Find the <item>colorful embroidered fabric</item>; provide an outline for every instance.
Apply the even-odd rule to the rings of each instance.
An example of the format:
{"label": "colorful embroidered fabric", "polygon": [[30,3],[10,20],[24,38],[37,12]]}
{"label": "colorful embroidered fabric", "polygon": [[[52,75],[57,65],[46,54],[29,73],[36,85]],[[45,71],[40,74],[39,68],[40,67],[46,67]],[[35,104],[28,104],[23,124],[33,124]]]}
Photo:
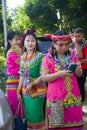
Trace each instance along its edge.
{"label": "colorful embroidered fabric", "polygon": [[[64,77],[60,77],[55,80],[51,82],[48,82],[47,99],[48,116],[49,118],[49,128],[56,128],[53,126],[51,126],[50,114],[51,110],[51,104],[53,101],[57,101],[61,100],[63,101],[64,107],[64,118],[65,124],[62,126],[60,127],[74,127],[81,126],[83,123],[82,112],[81,97],[80,92],[77,81],[76,76],[75,74],[70,75],[72,76]],[[69,64],[72,63],[78,63],[79,61],[77,56],[74,52],[73,50],[70,55],[65,56],[64,59],[65,59],[64,62],[62,62],[60,63],[59,59],[53,58],[50,54],[49,52],[44,58],[42,64],[42,70],[51,74],[52,74],[58,71],[63,70],[65,69],[66,71],[69,67]],[[62,99],[61,98],[62,96]]]}
{"label": "colorful embroidered fabric", "polygon": [[22,92],[23,92],[23,96],[25,108],[26,118],[27,122],[27,126],[30,128],[36,129],[37,128],[42,128],[44,125],[44,118],[43,109],[45,98],[46,90],[46,86],[44,82],[39,83],[41,84],[36,85],[30,90],[29,94],[26,94],[26,88],[29,84],[29,82],[31,82],[38,78],[40,75],[40,70],[43,56],[45,56],[41,53],[37,52],[33,54],[31,58],[27,56],[27,53],[26,53],[22,56],[21,63],[20,71],[20,75],[24,77],[23,87]]}
{"label": "colorful embroidered fabric", "polygon": [[[21,48],[15,47],[12,48],[8,50],[10,51],[7,52],[6,59],[7,70],[7,74],[6,89],[7,97],[11,107],[13,115],[15,116],[15,113],[17,109],[19,101],[18,102],[17,95],[17,90],[19,82],[19,73],[18,72],[20,67],[19,63],[21,56],[22,52]],[[22,115],[20,114],[20,112],[18,116]]]}

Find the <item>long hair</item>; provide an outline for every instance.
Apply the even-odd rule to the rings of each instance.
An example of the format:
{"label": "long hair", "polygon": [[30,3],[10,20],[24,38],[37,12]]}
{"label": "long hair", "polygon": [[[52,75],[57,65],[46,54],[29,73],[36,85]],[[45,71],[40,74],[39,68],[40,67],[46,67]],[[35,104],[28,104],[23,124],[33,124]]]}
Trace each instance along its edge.
{"label": "long hair", "polygon": [[7,38],[7,47],[5,53],[5,57],[7,53],[11,46],[10,45],[9,40],[11,40],[17,35],[19,35],[18,32],[14,31],[12,31],[8,33]]}

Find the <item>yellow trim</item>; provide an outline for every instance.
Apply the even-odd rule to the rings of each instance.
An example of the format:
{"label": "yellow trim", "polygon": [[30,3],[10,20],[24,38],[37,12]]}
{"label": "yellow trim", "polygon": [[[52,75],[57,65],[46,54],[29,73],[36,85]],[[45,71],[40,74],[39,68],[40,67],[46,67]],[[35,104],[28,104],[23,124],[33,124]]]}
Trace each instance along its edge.
{"label": "yellow trim", "polygon": [[6,90],[17,90],[17,88],[6,88]]}
{"label": "yellow trim", "polygon": [[8,79],[6,83],[18,82],[20,81],[16,79],[14,79],[10,80],[12,79]]}

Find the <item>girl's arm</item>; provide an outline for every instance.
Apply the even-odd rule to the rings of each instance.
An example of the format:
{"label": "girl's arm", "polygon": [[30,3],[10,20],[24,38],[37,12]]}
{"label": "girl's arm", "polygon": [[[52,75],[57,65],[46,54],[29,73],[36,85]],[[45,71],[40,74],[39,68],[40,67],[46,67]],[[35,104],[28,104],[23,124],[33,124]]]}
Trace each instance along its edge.
{"label": "girl's arm", "polygon": [[19,83],[17,91],[18,100],[19,99],[21,98],[21,92],[24,79],[24,77],[22,76],[20,76]]}
{"label": "girl's arm", "polygon": [[37,85],[42,82],[42,76],[39,77],[35,80],[31,82],[29,86],[27,86],[26,91],[26,93],[30,93],[29,92],[32,88],[33,87],[36,85]]}
{"label": "girl's arm", "polygon": [[24,77],[22,76],[20,76],[18,88],[19,89],[21,90],[22,88],[23,83],[24,79]]}
{"label": "girl's arm", "polygon": [[36,85],[42,82],[42,76],[41,76],[37,78],[34,82],[35,86]]}

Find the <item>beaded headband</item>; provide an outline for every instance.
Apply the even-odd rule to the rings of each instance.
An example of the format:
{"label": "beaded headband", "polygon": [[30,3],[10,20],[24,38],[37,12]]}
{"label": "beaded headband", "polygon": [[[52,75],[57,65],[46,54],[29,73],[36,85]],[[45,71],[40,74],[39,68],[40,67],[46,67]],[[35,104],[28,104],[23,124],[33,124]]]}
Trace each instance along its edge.
{"label": "beaded headband", "polygon": [[44,34],[45,38],[51,39],[53,41],[65,41],[65,40],[69,41],[73,40],[71,38],[71,36],[67,35],[61,35],[61,36],[50,34],[45,34],[45,36]]}

